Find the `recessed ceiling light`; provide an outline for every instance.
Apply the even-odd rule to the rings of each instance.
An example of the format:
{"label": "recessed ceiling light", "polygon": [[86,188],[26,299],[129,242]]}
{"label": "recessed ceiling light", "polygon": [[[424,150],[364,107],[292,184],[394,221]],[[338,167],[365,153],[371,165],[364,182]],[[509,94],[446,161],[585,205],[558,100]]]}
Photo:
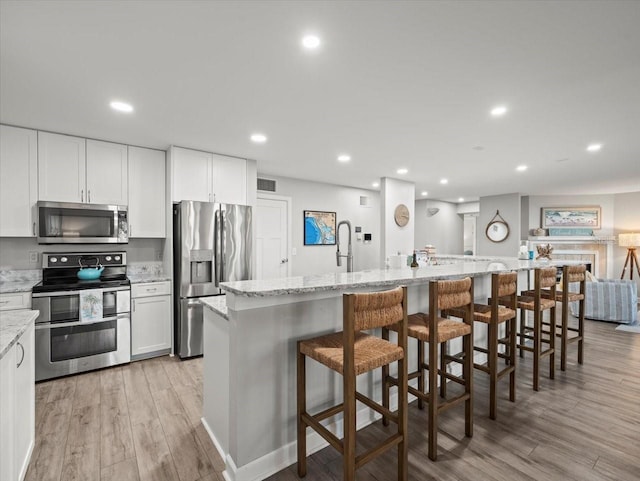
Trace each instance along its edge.
{"label": "recessed ceiling light", "polygon": [[343,162],[347,162],[351,160],[351,158],[350,156],[345,154],[342,154],[337,157],[337,159],[338,161]]}
{"label": "recessed ceiling light", "polygon": [[492,116],[496,117],[504,115],[507,111],[507,108],[504,106],[496,106],[490,112]]}
{"label": "recessed ceiling light", "polygon": [[422,192],[421,193],[422,196],[427,196],[428,194],[428,192],[426,191],[424,191]]}
{"label": "recessed ceiling light", "polygon": [[250,136],[251,140],[256,143],[262,143],[266,142],[267,138],[264,134],[257,133]]}
{"label": "recessed ceiling light", "polygon": [[403,175],[408,173],[408,169],[404,168],[401,168],[397,170],[397,173]]}
{"label": "recessed ceiling light", "polygon": [[602,144],[591,144],[587,147],[587,151],[592,152],[596,152],[602,149]]}
{"label": "recessed ceiling light", "polygon": [[308,35],[304,37],[303,36],[302,42],[303,46],[308,49],[314,49],[318,48],[320,44],[320,38],[314,35]]}
{"label": "recessed ceiling light", "polygon": [[458,202],[464,202],[464,198],[463,197],[459,197],[458,200]]}
{"label": "recessed ceiling light", "polygon": [[448,179],[444,178],[440,180],[440,184],[448,184]]}
{"label": "recessed ceiling light", "polygon": [[516,170],[520,172],[526,171],[528,168],[528,166],[524,165],[520,165],[516,167]]}
{"label": "recessed ceiling light", "polygon": [[124,102],[118,101],[113,101],[111,102],[110,103],[110,107],[115,110],[122,112],[130,113],[133,112],[133,106],[130,104]]}
{"label": "recessed ceiling light", "polygon": [[483,151],[484,149],[484,147],[480,145],[477,145],[471,148],[474,150],[479,151]]}
{"label": "recessed ceiling light", "polygon": [[379,183],[377,182],[373,182],[372,185],[374,187],[379,187]]}

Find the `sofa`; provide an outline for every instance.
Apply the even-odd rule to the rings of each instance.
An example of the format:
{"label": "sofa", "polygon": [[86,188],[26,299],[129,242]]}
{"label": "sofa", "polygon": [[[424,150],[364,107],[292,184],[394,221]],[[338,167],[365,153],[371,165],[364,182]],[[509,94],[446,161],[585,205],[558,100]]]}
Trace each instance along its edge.
{"label": "sofa", "polygon": [[[597,320],[615,322],[625,324],[632,324],[637,322],[638,310],[638,302],[637,285],[634,281],[625,280],[597,279],[597,282],[586,282],[585,287],[585,318]],[[579,310],[579,302],[573,302],[569,304],[572,316],[578,316]]]}

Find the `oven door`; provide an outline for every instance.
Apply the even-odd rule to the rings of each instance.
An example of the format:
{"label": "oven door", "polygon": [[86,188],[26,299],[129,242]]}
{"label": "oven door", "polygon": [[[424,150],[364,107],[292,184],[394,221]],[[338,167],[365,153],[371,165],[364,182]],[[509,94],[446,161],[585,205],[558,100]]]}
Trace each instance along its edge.
{"label": "oven door", "polygon": [[36,324],[35,342],[36,362],[35,371],[36,381],[47,379],[130,362],[130,317],[128,313],[105,318],[97,322],[90,323],[84,322],[48,322]]}
{"label": "oven door", "polygon": [[[32,309],[41,311],[35,323],[48,322],[72,322],[80,320],[80,291],[63,291],[54,293],[40,293],[32,295]],[[106,289],[102,289],[102,305],[103,315],[104,319],[130,312],[130,287],[121,287],[123,288]]]}

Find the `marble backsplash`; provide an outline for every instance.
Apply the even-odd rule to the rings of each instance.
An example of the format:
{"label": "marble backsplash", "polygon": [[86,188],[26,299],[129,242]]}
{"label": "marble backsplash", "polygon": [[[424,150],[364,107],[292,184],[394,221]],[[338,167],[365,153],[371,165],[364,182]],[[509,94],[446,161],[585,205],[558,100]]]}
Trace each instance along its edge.
{"label": "marble backsplash", "polygon": [[42,269],[4,269],[0,268],[0,282],[12,282],[35,281],[39,281],[42,277]]}
{"label": "marble backsplash", "polygon": [[130,276],[161,276],[163,273],[163,265],[162,261],[151,261],[147,262],[132,262],[128,263],[127,268],[127,274]]}

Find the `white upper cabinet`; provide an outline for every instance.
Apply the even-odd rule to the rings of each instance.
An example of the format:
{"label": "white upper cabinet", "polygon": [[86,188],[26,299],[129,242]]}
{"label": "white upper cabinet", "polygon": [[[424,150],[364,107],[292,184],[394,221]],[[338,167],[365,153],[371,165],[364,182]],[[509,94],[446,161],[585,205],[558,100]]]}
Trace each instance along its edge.
{"label": "white upper cabinet", "polygon": [[213,187],[214,201],[223,203],[247,205],[246,189],[247,185],[247,175],[246,160],[219,155],[213,155]]}
{"label": "white upper cabinet", "polygon": [[38,195],[37,188],[38,184],[37,131],[1,125],[0,130],[0,237],[33,237],[35,233],[35,205]]}
{"label": "white upper cabinet", "polygon": [[166,233],[165,198],[165,174],[166,170],[165,152],[151,149],[130,146],[128,152],[128,160],[129,206],[128,213],[130,238],[164,238]]}
{"label": "white upper cabinet", "polygon": [[128,205],[128,173],[127,146],[122,144],[91,140],[86,140],[86,193],[85,202],[97,204]]}
{"label": "white upper cabinet", "polygon": [[171,147],[169,152],[172,174],[172,201],[177,202],[184,200],[205,201],[247,205],[247,160],[177,147]]}
{"label": "white upper cabinet", "polygon": [[64,135],[38,132],[38,160],[39,200],[66,202],[81,202],[99,204],[128,205],[127,158],[127,145],[85,139]]}
{"label": "white upper cabinet", "polygon": [[212,174],[213,154],[205,152],[177,147],[171,147],[170,152],[172,168],[172,201],[177,202],[183,200],[204,201],[202,202],[213,201],[212,190]]}
{"label": "white upper cabinet", "polygon": [[38,200],[69,202],[86,202],[86,150],[85,139],[71,136],[42,132],[38,132]]}

